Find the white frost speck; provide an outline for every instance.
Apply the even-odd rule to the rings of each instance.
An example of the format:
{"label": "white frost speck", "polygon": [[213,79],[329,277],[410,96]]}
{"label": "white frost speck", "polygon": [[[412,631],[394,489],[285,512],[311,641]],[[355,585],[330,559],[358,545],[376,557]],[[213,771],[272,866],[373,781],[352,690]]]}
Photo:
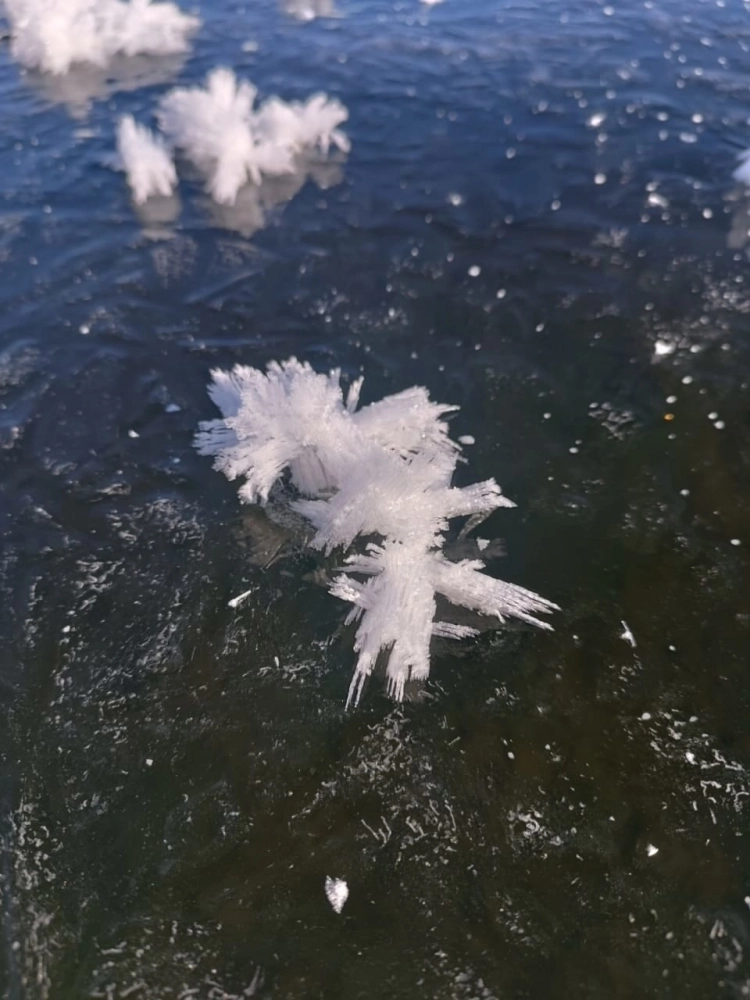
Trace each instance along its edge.
{"label": "white frost speck", "polygon": [[659,852],[659,848],[651,844],[648,844],[646,850],[648,857],[653,857]]}
{"label": "white frost speck", "polygon": [[346,881],[341,879],[337,879],[326,876],[325,881],[325,894],[333,910],[338,914],[341,912],[348,898],[349,892],[348,886]]}
{"label": "white frost speck", "polygon": [[472,265],[468,270],[469,276],[474,277],[478,277],[481,273],[481,268],[477,265]]}
{"label": "white frost speck", "polygon": [[475,444],[475,438],[471,435],[463,435],[458,438],[459,442],[464,445],[471,445]]}

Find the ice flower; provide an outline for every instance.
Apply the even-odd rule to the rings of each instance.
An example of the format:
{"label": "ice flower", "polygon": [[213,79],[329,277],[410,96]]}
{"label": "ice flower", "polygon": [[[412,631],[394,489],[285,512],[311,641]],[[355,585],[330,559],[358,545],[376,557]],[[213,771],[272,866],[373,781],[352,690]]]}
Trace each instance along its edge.
{"label": "ice flower", "polygon": [[120,120],[117,129],[117,149],[121,167],[125,170],[136,204],[142,204],[153,195],[170,196],[178,181],[171,155],[163,141],[146,127],[136,123],[131,115],[123,115]]}
{"label": "ice flower", "polygon": [[317,147],[326,155],[332,144],[345,152],[350,148],[348,140],[338,127],[349,115],[342,104],[323,95],[315,95],[303,103],[288,103],[274,96],[259,108],[255,108],[257,89],[247,81],[239,81],[231,70],[219,67],[208,75],[205,87],[175,88],[161,100],[158,112],[159,125],[174,145],[180,148],[205,176],[209,193],[220,204],[234,204],[241,187],[249,181],[259,186],[263,176],[278,176],[295,173],[295,157]]}
{"label": "ice flower", "polygon": [[73,64],[82,62],[104,67],[117,53],[129,56],[144,54],[161,55],[178,53],[187,50],[190,35],[199,27],[200,19],[182,12],[173,2],[144,0],[5,0],[12,36],[11,50],[14,57],[27,67],[58,75],[67,73]]}
{"label": "ice flower", "polygon": [[[345,398],[338,370],[323,375],[293,358],[283,363],[271,362],[266,373],[239,365],[230,372],[214,371],[209,393],[223,416],[202,423],[196,442],[201,453],[215,456],[215,467],[232,479],[244,479],[239,496],[246,502],[266,502],[273,486],[286,474],[301,496],[293,506],[309,520],[315,532],[310,543],[321,550],[350,552],[330,589],[334,595],[354,605],[347,621],[358,621],[355,643],[358,659],[346,704],[358,703],[364,683],[382,654],[385,659],[389,694],[401,701],[407,680],[427,678],[430,667],[430,641],[436,635],[459,639],[475,634],[472,628],[435,620],[438,594],[453,604],[502,621],[513,617],[542,628],[551,627],[538,616],[556,609],[556,605],[529,590],[488,576],[480,559],[451,562],[443,552],[450,521],[456,517],[480,519],[500,507],[514,507],[493,479],[458,489],[452,482],[461,447],[449,438],[443,416],[454,408],[431,402],[425,389],[413,388],[357,410],[362,380],[355,381]],[[364,552],[350,551],[358,540],[365,540]]]}

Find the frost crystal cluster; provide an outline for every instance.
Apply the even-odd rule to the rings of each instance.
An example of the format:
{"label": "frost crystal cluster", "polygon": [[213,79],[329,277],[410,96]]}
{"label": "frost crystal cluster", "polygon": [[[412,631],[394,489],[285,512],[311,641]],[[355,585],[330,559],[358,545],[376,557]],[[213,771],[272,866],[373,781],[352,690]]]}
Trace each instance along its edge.
{"label": "frost crystal cluster", "polygon": [[493,479],[463,488],[453,487],[452,479],[461,448],[449,438],[445,415],[456,408],[431,402],[425,389],[415,387],[357,409],[362,380],[355,381],[344,398],[339,371],[321,374],[294,359],[269,365],[267,372],[239,365],[230,372],[215,370],[209,392],[223,417],[201,423],[196,443],[200,453],[215,456],[215,467],[232,479],[244,480],[238,493],[245,503],[265,503],[274,484],[286,473],[301,498],[293,504],[316,529],[311,544],[320,550],[349,549],[358,537],[364,540],[364,551],[348,556],[330,591],[354,606],[347,621],[359,621],[355,644],[359,656],[346,704],[356,703],[381,651],[387,655],[388,693],[401,701],[407,680],[428,677],[430,664],[430,642],[433,635],[462,638],[476,633],[473,628],[435,620],[437,593],[452,603],[501,620],[511,616],[544,628],[551,627],[536,616],[557,608],[554,604],[523,588],[486,576],[481,560],[450,561],[443,551],[450,519],[485,515],[499,507],[514,507]]}
{"label": "frost crystal cluster", "polygon": [[148,0],[5,0],[12,36],[12,54],[27,67],[59,75],[67,73],[73,64],[84,63],[105,66],[116,55],[163,55],[187,51],[189,36],[199,27],[200,19],[182,12],[173,2],[152,2]]}
{"label": "frost crystal cluster", "polygon": [[340,103],[321,94],[314,95],[304,102],[285,102],[276,96],[255,109],[256,89],[249,81],[238,81],[231,69],[217,68],[208,75],[205,87],[175,88],[161,100],[157,115],[160,127],[173,145],[181,149],[206,178],[209,194],[220,204],[233,204],[241,187],[249,180],[259,185],[262,177],[292,174],[296,168],[295,158],[300,154],[318,148],[325,156],[332,145],[345,152],[349,151],[349,140],[338,128],[348,117],[347,109]]}

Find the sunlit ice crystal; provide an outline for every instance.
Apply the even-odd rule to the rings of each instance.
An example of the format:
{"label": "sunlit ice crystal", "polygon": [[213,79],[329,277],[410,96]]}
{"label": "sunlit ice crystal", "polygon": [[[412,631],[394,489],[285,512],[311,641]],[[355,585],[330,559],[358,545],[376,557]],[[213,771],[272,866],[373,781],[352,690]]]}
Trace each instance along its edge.
{"label": "sunlit ice crystal", "polygon": [[214,456],[215,467],[232,479],[241,479],[240,498],[246,502],[267,502],[272,487],[286,475],[301,497],[293,505],[313,526],[312,547],[345,553],[344,564],[329,588],[334,595],[354,605],[347,620],[357,623],[355,646],[358,659],[346,704],[357,704],[365,682],[379,658],[385,659],[388,694],[401,701],[407,681],[427,678],[430,670],[430,642],[435,635],[459,639],[475,634],[472,628],[435,620],[438,595],[455,605],[502,622],[511,617],[542,628],[551,628],[541,616],[557,609],[555,604],[526,589],[488,576],[481,560],[450,561],[443,552],[449,523],[456,517],[480,519],[495,510],[514,506],[493,479],[460,488],[452,482],[461,447],[449,438],[445,415],[454,408],[432,403],[425,389],[415,387],[358,409],[362,380],[355,381],[345,397],[338,369],[324,375],[294,359],[269,364],[266,372],[240,365],[229,371],[214,371],[209,393],[223,416],[201,423],[196,443],[200,453]]}

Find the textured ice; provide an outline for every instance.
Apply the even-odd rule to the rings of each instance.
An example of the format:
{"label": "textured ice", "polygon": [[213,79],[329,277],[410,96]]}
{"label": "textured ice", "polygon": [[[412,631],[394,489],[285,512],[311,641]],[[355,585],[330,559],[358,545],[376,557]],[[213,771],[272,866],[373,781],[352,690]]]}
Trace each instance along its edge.
{"label": "textured ice", "polygon": [[172,157],[162,139],[143,126],[135,122],[131,115],[123,115],[119,121],[117,131],[117,147],[120,164],[125,171],[136,203],[142,204],[153,195],[170,196],[178,182]]}
{"label": "textured ice", "polygon": [[27,67],[55,74],[66,74],[73,64],[84,62],[104,67],[116,54],[131,56],[143,54],[162,55],[182,52],[187,49],[189,37],[200,26],[199,18],[183,13],[174,3],[145,0],[19,0],[5,0],[12,36],[12,54]]}
{"label": "textured ice", "polygon": [[288,103],[274,96],[255,110],[256,89],[249,81],[238,81],[231,69],[217,68],[208,75],[205,87],[175,88],[160,101],[158,116],[161,128],[175,145],[180,148],[205,176],[209,193],[220,204],[234,204],[239,191],[249,179],[258,186],[264,177],[292,174],[295,170],[295,157],[304,151],[318,148],[326,155],[331,145],[348,152],[348,139],[338,128],[349,114],[341,103],[322,94],[314,95],[305,102]]}
{"label": "textured ice", "polygon": [[215,456],[215,467],[232,480],[243,479],[239,492],[242,501],[265,503],[274,484],[286,473],[301,497],[294,505],[316,529],[310,544],[326,551],[349,549],[357,539],[365,540],[364,550],[349,555],[330,592],[354,605],[348,620],[359,622],[354,645],[359,657],[347,700],[355,703],[382,650],[387,656],[388,693],[401,701],[407,680],[428,677],[430,666],[430,642],[433,635],[461,638],[474,634],[471,628],[435,621],[437,593],[452,603],[501,620],[511,616],[546,629],[551,626],[537,617],[557,607],[529,590],[486,576],[481,560],[448,561],[443,550],[450,520],[457,517],[481,517],[500,507],[513,507],[493,479],[462,488],[451,485],[461,448],[449,438],[444,415],[455,408],[431,402],[425,389],[413,388],[357,410],[361,380],[354,382],[345,398],[338,373],[321,374],[292,358],[284,363],[271,362],[266,372],[240,365],[229,372],[215,370],[209,392],[223,417],[203,422],[196,443],[201,453]]}

